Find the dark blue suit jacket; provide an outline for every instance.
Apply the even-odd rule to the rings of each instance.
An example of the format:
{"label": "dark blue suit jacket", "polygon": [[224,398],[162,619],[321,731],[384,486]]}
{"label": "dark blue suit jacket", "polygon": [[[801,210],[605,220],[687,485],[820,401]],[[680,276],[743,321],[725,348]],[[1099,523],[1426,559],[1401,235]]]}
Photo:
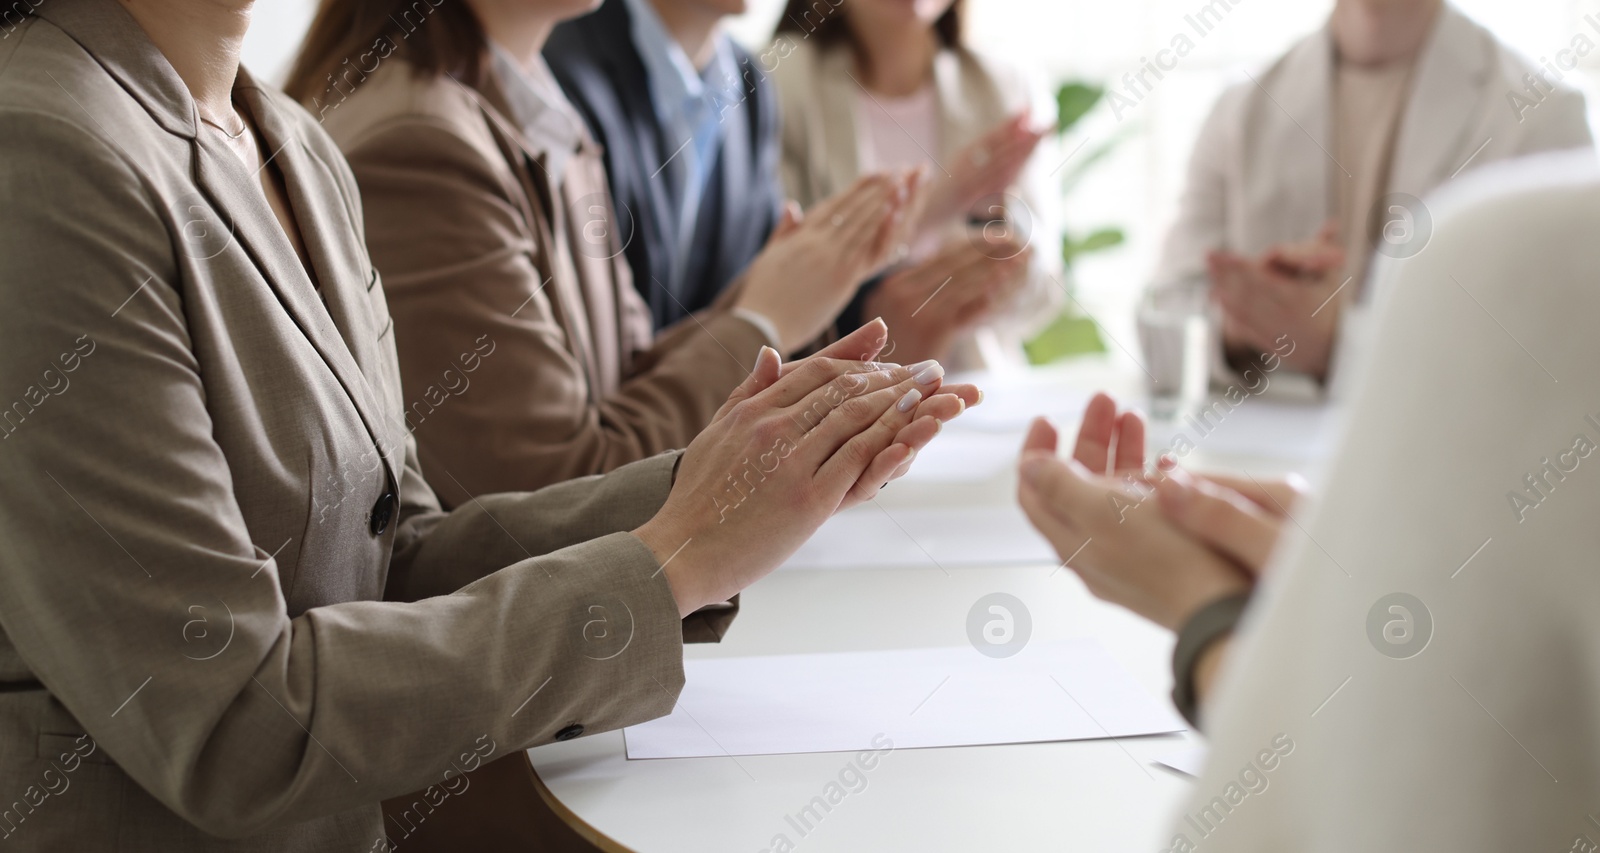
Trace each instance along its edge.
{"label": "dark blue suit jacket", "polygon": [[701,204],[681,292],[667,292],[676,245],[669,226],[680,203],[670,195],[663,164],[682,141],[668,142],[656,118],[645,68],[632,40],[630,11],[624,0],[608,0],[595,12],[556,27],[543,53],[569,99],[584,117],[591,132],[604,149],[607,172],[635,285],[650,307],[658,330],[707,305],[750,264],[775,226],[783,198],[779,173],[780,144],[776,93],[754,55],[735,47],[744,92],[741,102],[724,106],[722,143]]}

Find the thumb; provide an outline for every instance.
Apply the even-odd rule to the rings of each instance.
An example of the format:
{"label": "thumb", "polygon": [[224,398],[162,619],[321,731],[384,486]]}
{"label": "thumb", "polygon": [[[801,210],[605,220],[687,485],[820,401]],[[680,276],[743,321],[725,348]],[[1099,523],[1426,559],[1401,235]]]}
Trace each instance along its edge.
{"label": "thumb", "polygon": [[738,403],[755,396],[773,385],[782,374],[782,360],[777,351],[768,346],[762,346],[755,364],[751,372],[743,382],[735,388],[713,419],[719,420]]}
{"label": "thumb", "polygon": [[1058,445],[1058,432],[1048,420],[1042,417],[1036,417],[1031,423],[1024,442],[1023,449],[1024,456],[1034,452],[1046,452],[1055,455]]}
{"label": "thumb", "polygon": [[803,218],[803,214],[797,201],[790,199],[784,202],[780,215],[779,221],[769,239],[775,239],[784,237],[797,230]]}

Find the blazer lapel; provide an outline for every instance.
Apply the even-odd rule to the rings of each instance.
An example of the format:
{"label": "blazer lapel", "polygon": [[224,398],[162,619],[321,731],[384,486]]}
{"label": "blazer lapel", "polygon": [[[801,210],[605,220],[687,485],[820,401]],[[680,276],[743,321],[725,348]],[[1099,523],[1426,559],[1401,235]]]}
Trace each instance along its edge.
{"label": "blazer lapel", "polygon": [[822,50],[819,54],[816,81],[817,114],[820,118],[821,144],[809,146],[810,156],[822,158],[824,162],[812,162],[809,172],[827,175],[826,186],[818,188],[813,204],[848,187],[860,174],[855,108],[864,91],[852,72],[850,51],[836,48]]}
{"label": "blazer lapel", "polygon": [[[164,129],[190,143],[195,184],[229,228],[255,267],[341,385],[387,463],[394,448],[383,412],[346,341],[356,341],[358,348],[373,345],[374,330],[347,325],[345,337],[321,302],[259,187],[257,175],[251,174],[212,133],[198,133],[198,112],[185,84],[119,3],[103,0],[50,0],[37,13],[66,31],[103,65]],[[328,220],[312,202],[314,195],[338,195],[326,181],[289,171],[305,151],[242,67],[234,89],[252,113],[268,153],[290,158],[281,165],[290,177],[286,181],[309,252],[329,257],[321,233]],[[323,272],[331,303],[339,303],[346,290],[332,266]],[[329,188],[327,193],[307,192],[309,185]],[[346,223],[335,226],[348,233],[352,227]]]}
{"label": "blazer lapel", "polygon": [[[491,73],[482,92],[460,83],[481,109],[525,196],[524,210],[539,253],[535,266],[543,277],[542,286],[576,355],[584,364],[592,397],[602,375],[587,308],[588,300],[569,248],[571,244],[566,229],[568,218],[566,197],[549,171],[549,160],[544,150],[534,144],[508,117],[513,113],[496,77]],[[593,145],[585,129],[583,146]],[[578,158],[568,159],[568,172]]]}
{"label": "blazer lapel", "polygon": [[933,68],[933,82],[939,118],[939,169],[947,169],[947,162],[968,143],[992,127],[993,123],[978,111],[989,104],[1001,105],[997,95],[986,103],[984,98],[974,96],[975,92],[969,91],[969,83],[976,85],[976,81],[969,81],[960,55],[957,51],[946,49],[936,55]]}
{"label": "blazer lapel", "polygon": [[[633,171],[636,180],[645,185],[631,197],[649,199],[651,209],[646,217],[634,216],[635,227],[644,226],[652,231],[652,240],[647,240],[645,245],[672,246],[677,240],[676,227],[681,218],[681,197],[674,182],[669,179],[667,159],[675,153],[667,150],[660,133],[660,122],[644,120],[634,121],[627,117],[633,115],[653,115],[655,109],[650,100],[646,80],[640,79],[637,86],[623,88],[619,93],[624,122],[635,138],[629,147],[635,159]],[[651,292],[669,284],[664,282],[647,283]]]}
{"label": "blazer lapel", "polygon": [[[1253,188],[1246,191],[1250,200],[1252,245],[1238,247],[1252,253],[1279,241],[1308,239],[1332,214],[1329,191],[1331,182],[1353,179],[1335,159],[1332,132],[1332,81],[1334,57],[1331,34],[1325,29],[1305,40],[1268,73],[1251,78],[1253,90],[1246,126],[1255,128],[1238,156],[1244,159],[1238,171]],[[1258,167],[1263,161],[1274,164],[1270,170]]]}
{"label": "blazer lapel", "polygon": [[[681,201],[668,177],[666,160],[683,140],[675,140],[669,145],[660,132],[660,123],[648,118],[656,114],[648,77],[633,42],[631,13],[625,0],[607,0],[584,22],[590,26],[590,46],[605,69],[606,78],[615,82],[620,125],[633,137],[628,143],[618,139],[609,154],[615,158],[623,147],[632,160],[631,179],[620,168],[612,170],[610,180],[615,198],[648,199],[649,211],[629,211],[636,229],[648,229],[650,233],[642,245],[672,245],[677,241],[676,224],[680,219]],[[668,284],[637,281],[640,291],[651,294],[650,301],[655,304],[657,291]],[[628,193],[622,185],[625,180],[637,181],[640,185],[638,192]],[[652,257],[649,266],[655,267],[660,259]]]}
{"label": "blazer lapel", "polygon": [[[746,209],[744,198],[754,190],[749,181],[753,171],[751,156],[754,146],[752,127],[756,119],[754,102],[746,95],[735,114],[725,117],[725,133],[717,153],[722,215],[718,218],[722,231],[712,240],[714,252],[720,254],[743,243],[737,235],[766,224],[752,219],[738,219],[726,213]],[[718,275],[719,265],[714,257],[704,265],[707,275]],[[712,287],[712,282],[690,282],[691,287]],[[707,205],[702,203],[702,214]]]}
{"label": "blazer lapel", "polygon": [[[232,153],[207,135],[200,136],[196,170],[197,183],[234,230],[234,234],[287,311],[339,381],[388,465],[394,448],[388,422],[348,342],[357,341],[356,350],[370,350],[378,333],[370,327],[370,316],[350,308],[345,291],[350,290],[330,261],[321,230],[329,225],[329,218],[310,200],[309,187],[323,184],[307,177],[298,159],[306,156],[299,142],[257,89],[241,89],[242,100],[251,111],[268,153],[284,169],[291,200],[309,254],[323,259],[322,275],[329,304],[326,308],[258,186],[259,176],[249,173]],[[348,325],[343,331],[334,321],[335,305]],[[367,352],[372,368],[376,368],[376,353]],[[348,230],[342,222],[331,227]]]}
{"label": "blazer lapel", "polygon": [[1480,127],[1487,84],[1495,49],[1465,17],[1447,4],[1441,8],[1438,19],[1417,61],[1408,101],[1397,138],[1390,173],[1389,191],[1421,196],[1450,177],[1475,150],[1489,140],[1480,133],[1476,139],[1472,131]]}

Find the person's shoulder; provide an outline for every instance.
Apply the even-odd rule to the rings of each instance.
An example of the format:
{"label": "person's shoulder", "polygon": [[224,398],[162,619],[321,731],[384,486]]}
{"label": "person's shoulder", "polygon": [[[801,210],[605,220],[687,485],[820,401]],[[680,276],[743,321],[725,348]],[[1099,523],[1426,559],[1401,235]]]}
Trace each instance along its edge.
{"label": "person's shoulder", "polygon": [[1301,95],[1290,95],[1292,91],[1304,92],[1304,81],[1311,79],[1309,72],[1315,67],[1326,67],[1329,59],[1329,38],[1325,30],[1320,28],[1303,36],[1282,53],[1262,64],[1245,68],[1235,74],[1239,78],[1223,87],[1213,103],[1206,125],[1215,131],[1224,127],[1237,127],[1246,121],[1248,115],[1278,108],[1274,102],[1281,92],[1284,98],[1299,100]]}
{"label": "person's shoulder", "polygon": [[[143,152],[166,152],[183,142],[153,119],[146,108],[79,45],[57,28],[39,18],[27,18],[0,43],[0,145],[7,154],[0,162],[13,168],[36,168],[25,164],[70,164],[60,177],[75,176],[92,185],[109,171],[140,173],[144,166],[165,160],[160,156],[142,157]],[[26,206],[28,199],[7,199],[6,208]]]}
{"label": "person's shoulder", "polygon": [[443,162],[470,160],[499,172],[504,159],[491,122],[505,120],[473,88],[449,76],[419,72],[415,66],[396,56],[355,84],[342,98],[325,106],[318,115],[306,115],[305,121],[320,125],[332,145],[353,161],[370,154],[386,160],[399,155],[414,163],[429,158]]}
{"label": "person's shoulder", "polygon": [[547,62],[558,75],[600,69],[603,64],[602,51],[618,48],[632,48],[631,30],[624,0],[606,0],[600,6],[585,14],[565,21],[555,27],[546,41],[542,52]]}
{"label": "person's shoulder", "polygon": [[1024,108],[1030,109],[1036,119],[1053,123],[1057,108],[1055,100],[1039,75],[1032,73],[1023,66],[995,53],[963,45],[948,52],[960,66],[962,86],[969,100],[977,100],[981,105],[999,109],[996,114],[1009,114]]}
{"label": "person's shoulder", "polygon": [[764,54],[773,58],[767,73],[781,84],[785,79],[797,81],[807,79],[814,75],[826,56],[830,51],[843,48],[836,46],[831,47],[820,44],[805,33],[778,32]]}
{"label": "person's shoulder", "polygon": [[[1593,208],[1600,199],[1600,155],[1591,147],[1539,154],[1494,162],[1468,172],[1448,183],[1427,200],[1438,223],[1468,221],[1509,205],[1526,205],[1538,221],[1532,225],[1570,220],[1573,204]],[[1488,242],[1497,251],[1504,250],[1510,241],[1500,237]]]}
{"label": "person's shoulder", "polygon": [[562,22],[553,29],[541,52],[554,73],[563,74],[596,67],[600,59],[590,43],[596,31],[595,12]]}
{"label": "person's shoulder", "polygon": [[1566,79],[1567,73],[1578,68],[1578,59],[1593,48],[1593,43],[1582,33],[1575,36],[1571,45],[1557,50],[1541,66],[1498,38],[1494,33],[1461,13],[1451,11],[1451,37],[1460,43],[1456,48],[1480,56],[1493,57],[1488,69],[1493,78],[1492,88],[1507,93],[1507,97],[1518,95],[1538,101],[1549,99],[1569,101],[1582,105],[1583,96],[1580,90]]}
{"label": "person's shoulder", "polygon": [[[1513,268],[1522,271],[1515,275],[1480,275],[1467,279],[1479,299],[1501,290],[1526,294],[1531,279],[1542,292],[1538,303],[1553,306],[1559,311],[1571,311],[1572,293],[1562,298],[1556,289],[1580,283],[1586,292],[1592,291],[1592,271],[1600,262],[1600,244],[1588,238],[1600,220],[1600,159],[1592,146],[1496,161],[1467,172],[1428,195],[1413,213],[1414,226],[1430,235],[1423,250],[1406,259],[1380,258],[1374,273],[1378,300],[1395,296],[1390,281],[1402,267],[1409,267],[1414,280],[1432,280],[1454,287],[1464,272]],[[1548,275],[1528,272],[1543,269]]]}
{"label": "person's shoulder", "polygon": [[960,64],[966,74],[988,81],[998,89],[1010,92],[1022,90],[1029,86],[1030,77],[1019,65],[991,51],[967,45],[953,48],[950,51]]}

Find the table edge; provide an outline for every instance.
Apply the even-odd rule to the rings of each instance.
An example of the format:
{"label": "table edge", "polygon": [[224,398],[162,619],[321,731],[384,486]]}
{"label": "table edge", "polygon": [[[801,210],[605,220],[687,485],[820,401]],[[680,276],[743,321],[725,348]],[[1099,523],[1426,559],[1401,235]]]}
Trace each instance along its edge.
{"label": "table edge", "polygon": [[560,800],[542,779],[533,763],[528,750],[522,750],[525,765],[535,788],[541,798],[556,816],[585,840],[605,853],[637,853],[632,849],[623,845],[591,825]]}

